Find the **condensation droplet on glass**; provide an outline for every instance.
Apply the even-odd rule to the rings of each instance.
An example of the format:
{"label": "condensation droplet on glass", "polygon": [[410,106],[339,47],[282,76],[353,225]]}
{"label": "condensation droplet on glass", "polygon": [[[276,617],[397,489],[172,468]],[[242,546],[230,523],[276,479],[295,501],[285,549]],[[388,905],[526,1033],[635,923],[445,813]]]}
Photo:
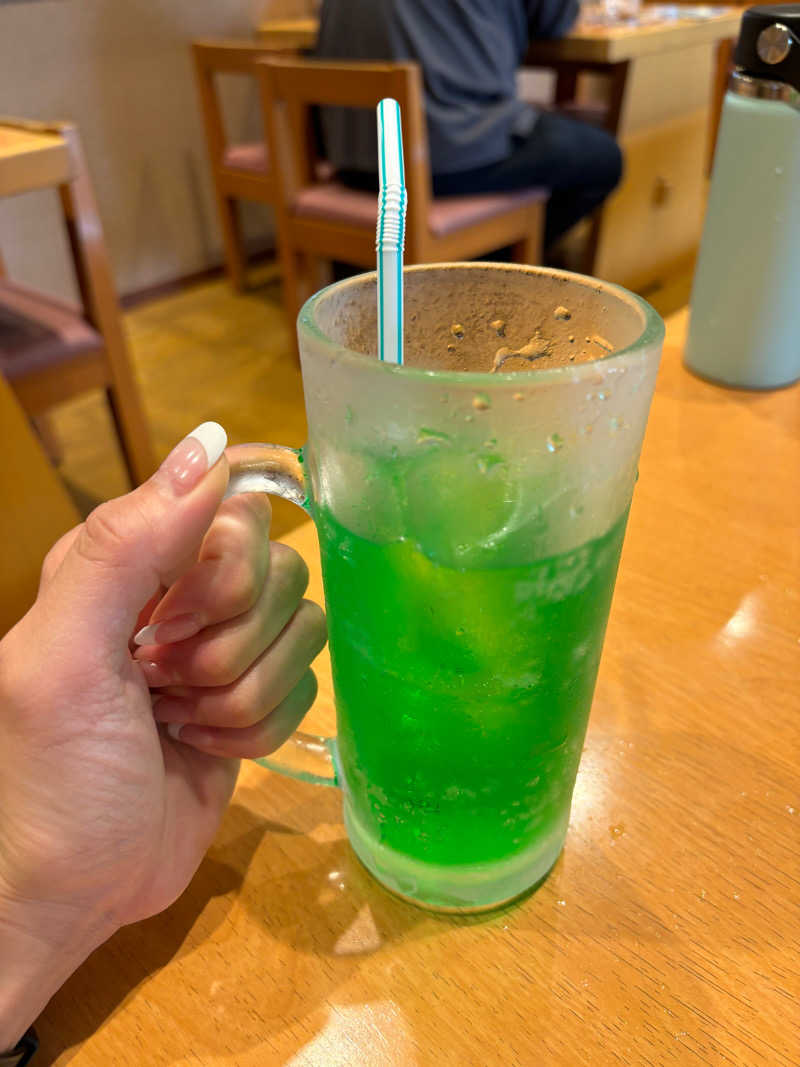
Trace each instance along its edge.
{"label": "condensation droplet on glass", "polygon": [[490,323],[490,327],[495,331],[498,336],[503,337],[505,336],[506,328],[506,324],[504,320],[497,318]]}
{"label": "condensation droplet on glass", "polygon": [[479,411],[484,411],[490,409],[490,403],[488,397],[484,394],[476,394],[472,400],[472,407]]}
{"label": "condensation droplet on glass", "polygon": [[556,320],[567,321],[571,319],[571,312],[567,308],[562,305],[560,305],[555,308],[553,315]]}
{"label": "condensation droplet on glass", "polygon": [[455,631],[456,636],[460,637],[464,636],[466,632],[464,627],[458,627]]}
{"label": "condensation droplet on glass", "polygon": [[456,345],[451,342],[447,344],[446,349],[449,353],[453,353],[456,349]]}
{"label": "condensation droplet on glass", "polygon": [[618,431],[623,429],[627,426],[624,420],[621,416],[613,416],[610,420],[610,427],[612,431]]}
{"label": "condensation droplet on glass", "polygon": [[608,399],[611,395],[610,391],[606,389],[602,390],[599,390],[596,397],[602,401]]}
{"label": "condensation droplet on glass", "polygon": [[576,505],[572,505],[569,510],[569,514],[571,518],[577,518],[583,513],[584,509],[583,505],[578,504]]}
{"label": "condensation droplet on glass", "polygon": [[450,328],[450,331],[453,336],[460,340],[464,337],[464,329],[462,324],[458,323],[453,323]]}
{"label": "condensation droplet on glass", "polygon": [[566,905],[566,901],[562,899],[560,899],[556,901],[557,905],[561,907],[565,907]]}
{"label": "condensation droplet on glass", "polygon": [[570,335],[568,336],[568,340],[570,343],[574,343],[575,341],[575,337],[574,335]]}
{"label": "condensation droplet on glass", "polygon": [[779,176],[783,174],[783,168],[779,166],[775,168],[775,174]]}
{"label": "condensation droplet on glass", "polygon": [[560,450],[563,446],[564,442],[562,437],[557,433],[553,433],[547,438],[546,447],[549,452],[554,453]]}
{"label": "condensation droplet on glass", "polygon": [[438,443],[446,442],[450,441],[450,436],[445,432],[430,428],[423,427],[419,429],[417,437],[417,444]]}
{"label": "condensation droplet on glass", "polygon": [[347,405],[345,411],[345,420],[347,424],[352,423],[354,418],[354,413],[352,407],[349,405]]}
{"label": "condensation droplet on glass", "polygon": [[618,824],[614,824],[609,826],[609,833],[613,839],[617,839],[624,835],[625,829],[623,822]]}
{"label": "condensation droplet on glass", "polygon": [[524,396],[522,393],[518,392],[514,394],[513,395],[513,400],[519,402],[523,401],[524,400]]}

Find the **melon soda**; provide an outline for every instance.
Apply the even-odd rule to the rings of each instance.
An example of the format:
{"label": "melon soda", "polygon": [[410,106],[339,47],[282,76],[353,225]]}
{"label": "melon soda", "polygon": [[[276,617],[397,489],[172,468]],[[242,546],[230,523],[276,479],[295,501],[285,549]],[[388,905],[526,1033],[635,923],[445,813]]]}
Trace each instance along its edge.
{"label": "melon soda", "polygon": [[526,891],[548,872],[563,844],[663,336],[662,321],[647,304],[619,287],[564,272],[512,265],[469,263],[405,268],[405,365],[392,367],[375,360],[375,275],[341,281],[310,299],[298,324],[309,427],[304,459],[308,504],[319,533],[337,714],[336,762],[349,838],[364,865],[389,888],[423,906],[464,912],[496,906]]}

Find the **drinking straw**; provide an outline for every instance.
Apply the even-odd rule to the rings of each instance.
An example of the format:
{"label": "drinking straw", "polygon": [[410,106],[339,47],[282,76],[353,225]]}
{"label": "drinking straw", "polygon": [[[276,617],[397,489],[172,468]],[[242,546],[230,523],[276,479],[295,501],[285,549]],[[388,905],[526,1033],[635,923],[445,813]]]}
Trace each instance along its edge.
{"label": "drinking straw", "polygon": [[376,246],[377,255],[379,356],[382,361],[398,364],[403,363],[403,308],[402,269],[406,203],[407,199],[404,178],[400,108],[397,101],[387,97],[379,103],[377,110],[380,185],[378,203]]}

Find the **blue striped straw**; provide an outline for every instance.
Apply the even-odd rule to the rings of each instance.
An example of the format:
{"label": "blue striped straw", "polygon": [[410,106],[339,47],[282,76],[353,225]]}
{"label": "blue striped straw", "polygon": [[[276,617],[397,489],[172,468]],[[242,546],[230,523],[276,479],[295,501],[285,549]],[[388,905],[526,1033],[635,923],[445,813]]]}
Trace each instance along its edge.
{"label": "blue striped straw", "polygon": [[382,361],[398,364],[403,363],[403,303],[402,272],[406,206],[407,198],[405,189],[400,108],[396,100],[387,97],[379,103],[377,110],[380,188],[379,192],[376,243],[377,260],[379,357]]}

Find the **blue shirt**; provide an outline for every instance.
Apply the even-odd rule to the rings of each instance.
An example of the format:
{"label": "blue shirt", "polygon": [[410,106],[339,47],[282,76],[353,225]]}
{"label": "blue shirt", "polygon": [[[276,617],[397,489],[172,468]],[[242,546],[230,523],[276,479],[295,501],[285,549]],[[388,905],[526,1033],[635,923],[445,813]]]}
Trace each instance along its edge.
{"label": "blue shirt", "polygon": [[[494,163],[510,154],[512,135],[525,136],[534,128],[537,110],[516,96],[516,73],[526,53],[530,38],[562,37],[574,21],[578,8],[577,0],[324,0],[315,55],[322,59],[380,61],[418,61],[423,75],[431,167],[434,173],[448,174]],[[377,139],[374,113],[330,107],[321,113],[327,152],[336,167],[373,172],[377,170]]]}

